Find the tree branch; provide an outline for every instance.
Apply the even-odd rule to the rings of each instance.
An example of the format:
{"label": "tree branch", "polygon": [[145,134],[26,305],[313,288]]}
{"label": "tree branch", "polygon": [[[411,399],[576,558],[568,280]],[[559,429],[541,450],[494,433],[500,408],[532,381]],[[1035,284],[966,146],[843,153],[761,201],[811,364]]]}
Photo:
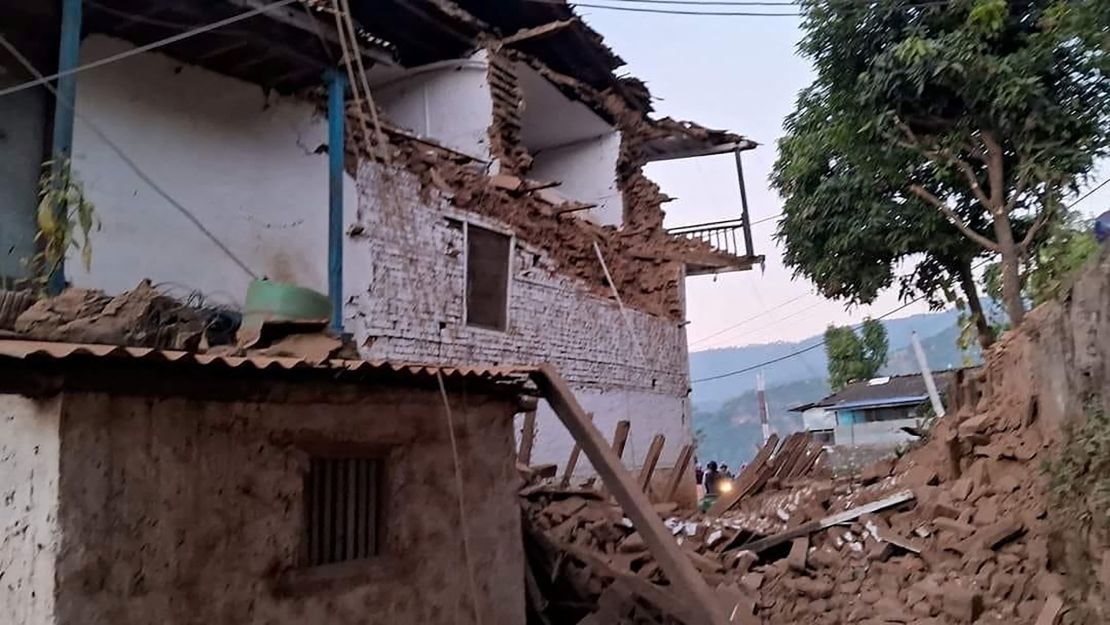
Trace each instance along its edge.
{"label": "tree branch", "polygon": [[992,201],[985,193],[982,188],[976,173],[969,163],[956,157],[946,150],[942,153],[963,172],[968,181],[975,196],[986,209],[990,212],[992,205]]}
{"label": "tree branch", "polygon": [[1019,244],[1020,251],[1023,257],[1027,255],[1029,247],[1037,234],[1048,224],[1055,212],[1056,202],[1050,204],[1046,203],[1046,207],[1038,215],[1036,219]]}
{"label": "tree branch", "polygon": [[1002,146],[991,131],[983,131],[981,134],[983,142],[987,149],[988,158],[987,169],[992,201],[988,206],[993,212],[996,210],[1001,211],[1004,207],[1004,156]]}
{"label": "tree branch", "polygon": [[989,250],[997,252],[999,247],[995,242],[975,231],[956,214],[949,206],[923,187],[914,183],[909,189],[917,196],[940,210],[958,230],[973,241]]}

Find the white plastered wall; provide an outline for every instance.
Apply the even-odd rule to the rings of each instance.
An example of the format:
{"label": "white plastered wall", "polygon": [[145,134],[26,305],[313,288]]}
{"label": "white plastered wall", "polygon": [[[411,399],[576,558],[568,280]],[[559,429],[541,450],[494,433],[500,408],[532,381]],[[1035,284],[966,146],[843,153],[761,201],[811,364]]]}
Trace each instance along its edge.
{"label": "white plastered wall", "polygon": [[616,171],[620,153],[621,136],[617,130],[581,102],[569,98],[535,70],[521,62],[513,66],[525,99],[521,134],[522,140],[534,160],[529,176],[538,180],[560,182],[557,192],[568,199],[595,204],[587,215],[603,225],[621,226],[623,221],[623,200],[616,181]]}
{"label": "white plastered wall", "polygon": [[55,565],[59,547],[58,511],[60,440],[59,433],[60,399],[41,401],[6,394],[0,396],[0,570],[3,574],[0,586],[0,623],[24,625],[47,625],[55,622]]}
{"label": "white plastered wall", "polygon": [[485,51],[480,51],[470,58],[453,60],[402,70],[387,68],[371,71],[375,99],[391,122],[417,134],[480,160],[488,160],[490,156],[488,132],[492,121],[492,98],[487,75],[488,65]]}
{"label": "white plastered wall", "polygon": [[[81,116],[92,122],[172,198],[187,209],[257,275],[327,291],[328,160],[326,119],[307,102],[265,94],[261,87],[178,62],[158,53],[146,53],[78,75],[73,164],[103,225],[93,236],[92,268],[86,272],[76,254],[67,261],[67,277],[76,284],[115,293],[132,288],[142,278],[182,285],[222,300],[241,302],[251,278],[207,236],[141,179]],[[80,59],[84,63],[133,47],[129,43],[97,35],[84,40]],[[346,221],[352,220],[357,203],[353,179],[345,178]]]}

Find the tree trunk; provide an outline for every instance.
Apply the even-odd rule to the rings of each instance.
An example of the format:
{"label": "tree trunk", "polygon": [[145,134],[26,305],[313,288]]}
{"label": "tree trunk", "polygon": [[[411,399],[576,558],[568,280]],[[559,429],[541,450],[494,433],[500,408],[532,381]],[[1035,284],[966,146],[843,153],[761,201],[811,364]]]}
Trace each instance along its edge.
{"label": "tree trunk", "polygon": [[978,341],[981,348],[984,352],[991,347],[995,341],[994,329],[985,316],[973,275],[970,262],[965,262],[960,265],[958,270],[960,286],[963,292],[976,327]]}
{"label": "tree trunk", "polygon": [[1025,309],[1022,294],[1020,273],[1021,251],[1018,244],[1014,240],[1013,234],[1008,216],[1002,210],[995,213],[994,228],[998,243],[998,248],[1001,258],[1002,292],[1003,303],[1011,322],[1011,326],[1015,328],[1021,325],[1024,319]]}

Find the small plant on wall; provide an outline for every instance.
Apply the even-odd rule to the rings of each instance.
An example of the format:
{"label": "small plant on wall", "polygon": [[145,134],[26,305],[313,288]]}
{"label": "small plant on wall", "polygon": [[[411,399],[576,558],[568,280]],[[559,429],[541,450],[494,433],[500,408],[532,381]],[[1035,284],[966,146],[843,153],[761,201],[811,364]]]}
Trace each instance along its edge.
{"label": "small plant on wall", "polygon": [[39,187],[39,202],[36,215],[37,227],[36,242],[40,249],[32,261],[38,286],[44,290],[50,277],[62,264],[70,248],[79,250],[84,267],[89,270],[92,259],[91,232],[100,227],[94,206],[85,195],[82,183],[73,172],[68,161],[55,168],[53,161],[44,162]]}

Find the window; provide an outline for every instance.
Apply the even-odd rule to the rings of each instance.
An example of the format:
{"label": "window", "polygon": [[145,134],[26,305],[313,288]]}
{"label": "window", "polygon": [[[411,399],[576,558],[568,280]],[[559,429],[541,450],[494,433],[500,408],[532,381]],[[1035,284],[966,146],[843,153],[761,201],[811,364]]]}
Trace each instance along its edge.
{"label": "window", "polygon": [[507,235],[467,223],[466,231],[467,253],[465,307],[467,325],[503,331],[507,329],[509,272],[511,247],[511,237]]}
{"label": "window", "polygon": [[382,474],[382,462],[377,459],[361,457],[343,458],[312,458],[305,485],[306,501],[306,529],[307,565],[312,566],[330,564],[368,558],[378,554],[380,546],[380,489]]}

